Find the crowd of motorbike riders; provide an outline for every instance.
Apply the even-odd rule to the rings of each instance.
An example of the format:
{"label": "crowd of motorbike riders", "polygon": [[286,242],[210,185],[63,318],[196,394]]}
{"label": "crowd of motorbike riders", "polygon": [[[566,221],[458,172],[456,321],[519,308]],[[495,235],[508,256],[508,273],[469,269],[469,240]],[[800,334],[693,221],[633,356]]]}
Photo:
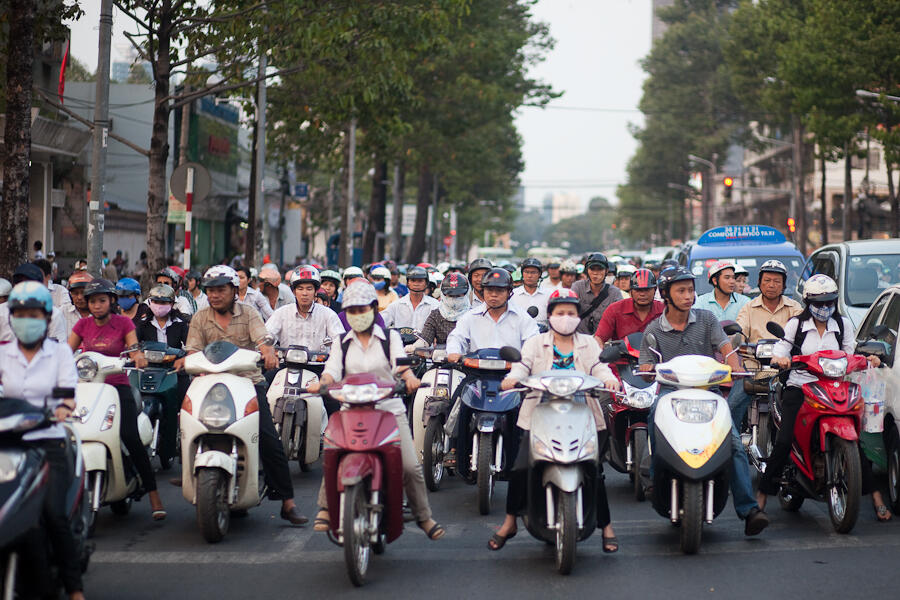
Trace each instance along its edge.
{"label": "crowd of motorbike riders", "polygon": [[[340,269],[304,264],[282,272],[271,262],[258,271],[239,264],[186,272],[174,266],[159,271],[148,289],[127,276],[114,283],[77,269],[63,284],[53,283],[46,259],[20,265],[8,280],[0,278],[0,377],[5,398],[21,398],[42,407],[54,388],[75,388],[77,379],[73,352],[94,351],[109,356],[129,355],[138,369],[146,363],[140,344],[151,340],[193,353],[220,339],[261,353],[266,368],[250,375],[261,399],[279,364],[275,346],[321,347],[330,354],[320,378],[307,386],[312,393],[357,372],[402,380],[410,398],[421,384],[410,368],[396,363],[417,345],[446,346],[447,360],[453,362],[478,349],[512,346],[522,354],[501,384],[508,390],[530,374],[553,369],[573,369],[599,377],[611,393],[622,388],[619,379],[599,357],[604,344],[642,331],[645,335],[639,361],[641,371],[680,355],[718,356],[737,371],[742,367],[720,322],[736,320],[750,344],[766,336],[766,324],[773,321],[784,327],[786,342],[777,346],[772,366],[788,368],[792,356],[791,343],[799,341],[802,354],[833,348],[853,352],[854,331],[850,320],[836,312],[837,284],[826,275],[815,275],[804,285],[801,303],[784,295],[787,270],[777,259],[763,263],[756,282],[746,282],[746,272],[729,262],[715,262],[704,275],[714,289],[697,297],[694,273],[671,260],[643,265],[612,264],[603,253],[593,251],[580,260],[544,263],[534,258],[498,267],[482,257],[466,263],[398,266],[392,262]],[[755,494],[738,431],[750,399],[742,386],[734,384],[727,398],[733,419],[731,485],[734,506],[748,536],[760,534],[771,521],[765,511],[767,496],[778,492],[780,472],[788,461],[793,421],[802,402],[802,374],[792,374],[783,397],[783,422]],[[28,441],[44,449],[52,474],[43,519],[60,565],[61,578],[71,598],[82,598],[81,574],[66,520],[64,497],[71,468],[60,449],[61,426],[57,424],[38,432]],[[403,400],[391,399],[378,406],[395,414],[399,425],[404,487],[413,519],[431,540],[440,539],[446,532],[431,514],[420,458],[414,447]],[[260,402],[260,456],[271,497],[282,502],[281,517],[298,526],[308,521],[295,504],[288,464],[266,402]],[[126,375],[109,375],[106,382],[118,390],[122,411],[120,438],[149,497],[152,519],[164,520],[167,514],[156,488],[156,476],[137,432],[137,403]],[[526,501],[524,476],[515,469],[509,478],[505,520],[487,542],[490,550],[500,550],[517,532],[517,521]],[[179,370],[177,404],[164,410],[159,456],[176,457],[177,410],[190,382],[181,358],[173,365]],[[604,553],[619,550],[601,476],[596,496],[597,523],[602,532]],[[893,516],[871,480],[871,466],[862,455],[863,491],[870,492],[878,521]],[[332,516],[322,484],[314,524],[316,531],[328,531]],[[608,442],[603,401],[590,400],[602,446]],[[53,415],[61,422],[73,415],[74,398],[54,398]],[[525,400],[518,415],[517,434],[527,432],[535,400]],[[421,341],[404,346],[398,328],[412,328]],[[754,285],[760,293],[752,300],[740,292]],[[658,346],[652,352],[645,340],[652,331]],[[515,439],[509,447],[515,456],[519,445]],[[653,495],[652,482],[648,480],[644,492]]]}

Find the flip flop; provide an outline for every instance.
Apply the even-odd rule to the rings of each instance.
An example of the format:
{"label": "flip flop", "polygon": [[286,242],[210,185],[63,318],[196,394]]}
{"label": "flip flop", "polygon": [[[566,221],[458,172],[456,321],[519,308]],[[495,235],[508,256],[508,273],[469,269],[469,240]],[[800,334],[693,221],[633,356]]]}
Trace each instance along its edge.
{"label": "flip flop", "polygon": [[[603,553],[614,553],[618,551],[619,547],[618,541],[615,536],[607,537],[602,535],[603,547]],[[608,546],[612,546],[611,550]]]}
{"label": "flip flop", "polygon": [[[444,536],[445,532],[444,528],[440,524],[436,523],[426,532],[426,536],[431,540],[434,541],[438,540]],[[424,522],[420,522],[416,524],[424,531],[422,526]]]}
{"label": "flip flop", "polygon": [[[505,536],[503,536],[495,532],[491,537],[488,543],[489,550],[494,551],[498,551],[504,547],[507,541],[515,537],[517,533],[517,530]],[[492,541],[495,545],[490,545]]]}
{"label": "flip flop", "polygon": [[891,520],[892,516],[888,509],[886,505],[882,504],[874,508],[876,516],[877,521],[882,522],[886,522]]}
{"label": "flip flop", "polygon": [[152,511],[152,520],[159,521],[164,520],[167,516],[167,512],[162,509]]}

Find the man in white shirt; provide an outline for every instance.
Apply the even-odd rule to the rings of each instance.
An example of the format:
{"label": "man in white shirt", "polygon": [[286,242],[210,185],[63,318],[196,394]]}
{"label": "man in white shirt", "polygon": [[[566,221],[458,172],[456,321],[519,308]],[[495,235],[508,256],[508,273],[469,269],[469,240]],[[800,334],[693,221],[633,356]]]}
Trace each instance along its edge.
{"label": "man in white shirt", "polygon": [[548,295],[562,286],[561,281],[561,263],[555,259],[551,259],[551,261],[547,266],[547,276],[540,284],[540,288],[546,291]]}
{"label": "man in white shirt", "polygon": [[439,301],[426,293],[428,285],[428,273],[424,268],[416,266],[408,269],[406,277],[409,293],[398,300],[388,305],[386,309],[380,313],[385,323],[386,328],[394,328],[411,327],[418,332],[422,331],[424,324],[431,312],[439,306]]}
{"label": "man in white shirt", "polygon": [[268,301],[262,293],[255,289],[249,286],[250,280],[250,269],[242,266],[236,269],[239,280],[239,285],[237,293],[237,300],[256,309],[264,321],[268,319],[274,312]]}
{"label": "man in white shirt", "polygon": [[467,276],[471,285],[470,303],[474,309],[484,304],[482,282],[484,276],[493,266],[490,260],[483,258],[476,258],[470,263]]}
{"label": "man in white shirt", "polygon": [[487,272],[482,281],[485,301],[483,305],[473,308],[461,317],[447,339],[448,361],[457,362],[463,354],[483,348],[498,348],[509,345],[520,350],[525,340],[539,333],[535,320],[508,303],[512,287],[511,276],[503,269],[495,268]]}
{"label": "man in white shirt", "polygon": [[67,335],[71,332],[75,324],[81,319],[90,315],[86,299],[84,297],[84,288],[94,278],[86,271],[76,271],[70,277],[68,281],[69,286],[68,290],[70,297],[70,303],[65,304],[61,309],[65,319]]}
{"label": "man in white shirt", "polygon": [[522,313],[527,314],[528,308],[532,306],[537,307],[538,313],[534,318],[538,323],[547,323],[547,304],[551,292],[544,288],[539,287],[538,283],[542,272],[542,266],[538,258],[526,258],[520,266],[523,285],[514,289],[511,301]]}
{"label": "man in white shirt", "polygon": [[193,298],[197,306],[198,311],[209,306],[207,295],[202,291],[201,284],[202,275],[196,271],[189,271],[185,276],[187,284],[187,291]]}
{"label": "man in white shirt", "polygon": [[296,299],[294,304],[281,307],[274,311],[265,324],[268,332],[276,338],[280,346],[304,346],[314,351],[324,348],[324,339],[339,340],[345,331],[336,313],[325,306],[315,303],[315,297],[321,282],[318,270],[313,267],[306,265],[296,269],[291,275],[291,283]]}
{"label": "man in white shirt", "polygon": [[39,267],[43,274],[43,282],[50,292],[55,307],[60,308],[71,302],[66,287],[53,283],[52,278],[52,266],[50,262],[43,258],[39,258],[34,261],[35,265]]}
{"label": "man in white shirt", "polygon": [[[66,341],[68,337],[68,332],[66,328],[66,321],[60,309],[54,306],[52,312],[50,323],[46,337],[62,342]],[[44,275],[40,268],[32,263],[24,263],[17,268],[13,275],[12,282],[14,286],[23,281],[34,281],[44,284]],[[9,317],[9,303],[0,304],[0,342],[14,341],[14,336],[10,326]]]}

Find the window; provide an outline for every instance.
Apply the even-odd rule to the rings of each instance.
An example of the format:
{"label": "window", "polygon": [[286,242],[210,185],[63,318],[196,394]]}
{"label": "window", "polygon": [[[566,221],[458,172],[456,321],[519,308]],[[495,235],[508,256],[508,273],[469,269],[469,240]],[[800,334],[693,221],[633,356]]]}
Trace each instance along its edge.
{"label": "window", "polygon": [[877,301],[875,305],[869,310],[865,319],[859,329],[856,337],[857,341],[865,341],[870,337],[870,333],[874,326],[879,323],[879,318],[885,305],[892,296],[891,294],[883,294]]}
{"label": "window", "polygon": [[813,258],[813,274],[823,274],[833,278],[835,277],[836,267],[835,268],[836,256],[831,252],[823,252]]}
{"label": "window", "polygon": [[882,324],[889,328],[890,332],[878,336],[877,340],[886,342],[889,347],[889,354],[884,358],[888,366],[892,366],[896,350],[897,332],[900,325],[900,295],[891,293],[888,307],[880,321]]}

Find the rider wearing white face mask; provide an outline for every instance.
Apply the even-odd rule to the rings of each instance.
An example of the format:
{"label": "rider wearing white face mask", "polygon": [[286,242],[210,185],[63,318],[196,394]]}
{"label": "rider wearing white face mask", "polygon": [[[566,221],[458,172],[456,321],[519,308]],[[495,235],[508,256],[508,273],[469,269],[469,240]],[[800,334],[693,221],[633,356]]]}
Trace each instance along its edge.
{"label": "rider wearing white face mask", "polygon": [[452,272],[445,277],[441,284],[441,297],[438,309],[431,312],[422,327],[421,338],[426,344],[446,344],[449,335],[456,325],[459,318],[469,310],[470,306],[468,298],[469,286],[468,280],[460,273]]}

